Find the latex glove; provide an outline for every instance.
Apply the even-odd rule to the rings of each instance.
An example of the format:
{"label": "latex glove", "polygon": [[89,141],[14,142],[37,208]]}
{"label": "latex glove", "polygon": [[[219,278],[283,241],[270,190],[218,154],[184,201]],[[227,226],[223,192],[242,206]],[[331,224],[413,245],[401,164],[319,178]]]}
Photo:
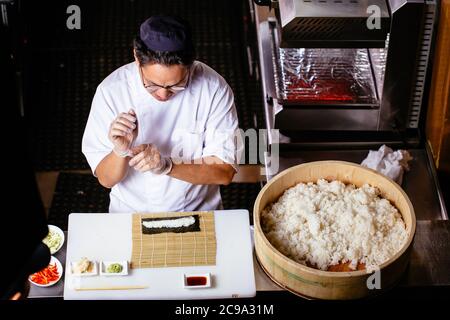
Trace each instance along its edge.
{"label": "latex glove", "polygon": [[170,158],[161,156],[160,152],[158,151],[157,147],[151,144],[144,144],[130,149],[133,156],[129,163],[129,165],[138,171],[143,172],[149,171],[154,174],[163,175],[169,174],[172,169],[173,164]]}
{"label": "latex glove", "polygon": [[137,135],[137,120],[135,112],[131,109],[128,113],[120,113],[118,117],[111,123],[108,137],[114,146],[113,150],[117,155],[121,157],[125,157],[130,156],[130,149],[133,141]]}

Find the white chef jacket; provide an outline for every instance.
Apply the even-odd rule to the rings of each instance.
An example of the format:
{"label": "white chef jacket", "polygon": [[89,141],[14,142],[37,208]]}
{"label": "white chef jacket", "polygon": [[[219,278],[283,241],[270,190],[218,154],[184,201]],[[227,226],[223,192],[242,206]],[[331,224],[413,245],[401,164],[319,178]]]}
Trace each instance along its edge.
{"label": "white chef jacket", "polygon": [[[155,144],[163,156],[169,156],[182,159],[196,159],[208,156],[215,156],[228,163],[233,164],[237,163],[237,145],[234,135],[238,128],[238,123],[232,90],[223,78],[212,69],[203,63],[195,61],[191,67],[188,87],[164,102],[156,100],[143,86],[138,67],[135,62],[123,66],[111,73],[98,87],[94,96],[82,143],[82,150],[94,174],[99,162],[112,151],[113,145],[108,136],[110,125],[120,113],[134,109],[137,116],[138,134],[132,146],[148,143]],[[126,177],[111,189],[109,212],[146,212],[212,210],[221,208],[221,199],[218,185],[196,185],[164,175],[155,175],[150,172],[142,173],[130,168]]]}

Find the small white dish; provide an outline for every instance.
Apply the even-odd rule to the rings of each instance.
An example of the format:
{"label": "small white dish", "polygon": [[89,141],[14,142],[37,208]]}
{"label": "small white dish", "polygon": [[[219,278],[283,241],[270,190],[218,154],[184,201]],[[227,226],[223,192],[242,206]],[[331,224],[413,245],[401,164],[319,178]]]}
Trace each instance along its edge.
{"label": "small white dish", "polygon": [[[33,284],[40,287],[48,287],[53,285],[57,283],[62,277],[63,272],[63,268],[62,265],[58,259],[51,255],[51,259],[49,265],[45,268],[44,269],[29,276],[29,281]],[[36,282],[38,280],[35,278],[39,273],[44,272],[46,272],[44,270],[48,268],[51,265],[56,265],[56,270],[58,274],[58,278],[55,280],[45,284]],[[31,280],[34,278],[36,280],[35,281]]]}
{"label": "small white dish", "polygon": [[65,240],[65,236],[63,231],[58,227],[54,225],[48,225],[49,232],[45,238],[43,240],[44,243],[49,247],[51,255],[52,255],[59,251],[63,245]]}
{"label": "small white dish", "polygon": [[189,289],[194,289],[207,288],[211,287],[211,277],[210,273],[204,273],[200,274],[184,274],[184,278],[183,285],[184,283],[184,288]]}
{"label": "small white dish", "polygon": [[97,266],[97,262],[93,260],[89,260],[93,265],[91,272],[84,272],[80,273],[78,272],[74,272],[74,267],[78,261],[74,261],[70,262],[70,273],[72,276],[81,277],[90,276],[94,276],[98,274]]}
{"label": "small white dish", "polygon": [[[128,263],[127,259],[122,261],[101,261],[100,264],[100,275],[105,276],[121,276],[128,275]],[[113,264],[119,264],[123,267],[121,272],[108,272],[108,267]]]}

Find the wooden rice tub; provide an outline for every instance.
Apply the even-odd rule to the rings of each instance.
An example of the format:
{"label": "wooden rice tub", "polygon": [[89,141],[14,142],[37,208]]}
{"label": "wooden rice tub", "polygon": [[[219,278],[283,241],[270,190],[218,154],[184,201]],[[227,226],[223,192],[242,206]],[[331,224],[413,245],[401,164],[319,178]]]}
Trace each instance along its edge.
{"label": "wooden rice tub", "polygon": [[[261,190],[255,202],[254,208],[255,246],[257,258],[262,267],[271,279],[283,288],[303,297],[317,299],[356,299],[379,293],[395,285],[398,281],[408,265],[416,226],[416,220],[414,210],[408,197],[398,184],[373,170],[365,168],[357,164],[340,161],[318,161],[303,164],[287,169],[276,176]],[[315,182],[321,178],[328,180],[338,180],[346,184],[351,183],[358,187],[366,183],[378,188],[381,196],[389,200],[400,212],[405,223],[408,234],[407,241],[398,253],[380,266],[381,289],[368,289],[367,280],[372,283],[373,276],[365,270],[346,272],[334,272],[318,270],[298,263],[285,256],[272,246],[262,231],[260,217],[262,210],[269,204],[278,200],[285,190],[299,183]]]}

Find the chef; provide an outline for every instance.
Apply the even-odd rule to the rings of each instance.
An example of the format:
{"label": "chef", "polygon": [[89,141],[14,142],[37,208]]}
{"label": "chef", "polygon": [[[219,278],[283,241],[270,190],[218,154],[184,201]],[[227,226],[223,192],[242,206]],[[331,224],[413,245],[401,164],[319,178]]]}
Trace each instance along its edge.
{"label": "chef", "polygon": [[111,188],[109,211],[113,213],[124,212],[142,212],[212,210],[221,208],[219,185],[229,184],[237,170],[238,150],[236,135],[238,123],[232,90],[223,78],[207,65],[194,59],[195,55],[190,28],[184,20],[171,16],[153,16],[143,22],[134,43],[134,61],[117,69],[101,82],[94,96],[82,143],[82,150],[95,176],[104,187]]}

